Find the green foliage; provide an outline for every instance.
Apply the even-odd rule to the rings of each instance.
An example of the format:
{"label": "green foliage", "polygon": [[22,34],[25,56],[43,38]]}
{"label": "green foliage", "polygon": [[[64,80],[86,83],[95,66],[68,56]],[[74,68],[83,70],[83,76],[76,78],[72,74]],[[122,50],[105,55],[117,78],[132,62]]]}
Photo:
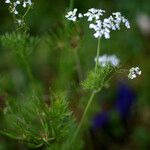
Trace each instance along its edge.
{"label": "green foliage", "polygon": [[40,40],[36,37],[30,37],[29,34],[22,33],[18,33],[14,32],[12,33],[6,33],[6,34],[1,36],[0,39],[2,45],[8,49],[12,50],[14,52],[18,55],[20,56],[24,55],[28,55],[32,53],[32,52],[36,47],[39,41]]}
{"label": "green foliage", "polygon": [[74,122],[72,116],[72,114],[68,108],[68,103],[65,98],[63,94],[59,96],[53,96],[52,100],[50,105],[46,104],[43,102],[39,100],[39,98],[34,96],[28,99],[24,100],[24,102],[22,103],[14,99],[10,99],[7,106],[4,111],[5,115],[5,121],[6,125],[7,125],[5,130],[0,132],[12,138],[25,142],[30,147],[35,148],[44,145],[50,146],[56,143],[63,143],[67,139],[69,134],[73,131],[72,129],[74,126]]}
{"label": "green foliage", "polygon": [[109,78],[110,77],[117,71],[117,68],[115,68],[108,64],[109,65],[107,65],[104,67],[98,66],[98,68],[93,70],[88,73],[87,78],[86,80],[81,83],[84,88],[88,90],[96,91],[100,88],[104,86]]}

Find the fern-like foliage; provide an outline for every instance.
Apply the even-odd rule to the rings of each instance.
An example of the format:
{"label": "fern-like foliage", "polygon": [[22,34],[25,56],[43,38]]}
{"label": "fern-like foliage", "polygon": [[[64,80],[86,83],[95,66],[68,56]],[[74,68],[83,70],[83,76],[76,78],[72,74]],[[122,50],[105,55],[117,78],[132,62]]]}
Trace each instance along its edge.
{"label": "fern-like foliage", "polygon": [[68,138],[72,131],[75,126],[73,117],[71,112],[68,107],[68,102],[67,102],[65,97],[63,96],[54,96],[51,101],[50,105],[44,103],[44,102],[40,101],[38,97],[33,97],[28,99],[22,103],[19,102],[14,99],[10,99],[6,108],[4,112],[5,123],[6,129],[0,132],[14,139],[16,139],[25,143],[30,147],[33,148],[41,147],[41,146],[45,145],[49,147],[53,146],[57,143],[62,144],[67,141]]}
{"label": "fern-like foliage", "polygon": [[28,55],[32,53],[31,52],[35,49],[36,49],[37,44],[38,46],[39,38],[35,37],[30,37],[29,34],[23,33],[18,33],[14,32],[12,33],[6,33],[6,34],[1,36],[0,39],[2,46],[13,51],[14,52],[18,55],[20,56],[24,55]]}
{"label": "fern-like foliage", "polygon": [[104,86],[107,81],[107,80],[119,69],[112,66],[109,64],[108,64],[104,67],[98,66],[98,68],[93,70],[88,73],[87,78],[86,80],[81,83],[81,84],[84,88],[88,90],[97,91],[100,87]]}

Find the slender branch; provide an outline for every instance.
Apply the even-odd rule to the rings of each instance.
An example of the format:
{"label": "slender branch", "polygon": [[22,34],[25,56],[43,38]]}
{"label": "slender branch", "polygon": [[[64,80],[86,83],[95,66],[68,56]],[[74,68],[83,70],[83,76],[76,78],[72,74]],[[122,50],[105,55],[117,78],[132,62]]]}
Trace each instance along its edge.
{"label": "slender branch", "polygon": [[77,129],[73,136],[72,141],[71,139],[71,144],[69,145],[72,145],[78,134],[81,128],[87,113],[90,106],[96,93],[94,92],[93,91],[88,102],[85,109],[79,124]]}
{"label": "slender branch", "polygon": [[69,7],[70,10],[72,10],[74,5],[74,0],[70,0]]}
{"label": "slender branch", "polygon": [[30,11],[31,7],[28,7],[28,8],[22,17],[22,19],[24,19],[28,13]]}

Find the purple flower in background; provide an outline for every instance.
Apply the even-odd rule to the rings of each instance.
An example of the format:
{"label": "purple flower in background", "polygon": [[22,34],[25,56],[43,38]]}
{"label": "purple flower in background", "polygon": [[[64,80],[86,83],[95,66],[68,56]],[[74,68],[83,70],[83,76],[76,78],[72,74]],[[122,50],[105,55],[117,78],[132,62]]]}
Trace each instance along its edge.
{"label": "purple flower in background", "polygon": [[107,125],[111,122],[112,124],[111,119],[111,111],[115,111],[120,117],[119,119],[126,121],[129,117],[130,113],[131,115],[131,110],[135,101],[135,94],[133,90],[133,89],[130,88],[128,84],[123,82],[119,82],[117,89],[117,96],[114,106],[113,106],[108,110],[102,110],[101,112],[94,116],[94,118],[92,120],[92,128],[95,129],[101,128],[106,126]]}
{"label": "purple flower in background", "polygon": [[126,83],[120,82],[118,86],[117,97],[115,108],[116,110],[119,114],[122,119],[127,119],[127,116],[128,118],[131,112],[131,110],[135,101],[135,94],[134,92]]}
{"label": "purple flower in background", "polygon": [[107,124],[108,124],[109,120],[109,113],[106,111],[102,111],[104,112],[99,113],[96,115],[95,116],[92,121],[92,127],[95,129],[103,127]]}

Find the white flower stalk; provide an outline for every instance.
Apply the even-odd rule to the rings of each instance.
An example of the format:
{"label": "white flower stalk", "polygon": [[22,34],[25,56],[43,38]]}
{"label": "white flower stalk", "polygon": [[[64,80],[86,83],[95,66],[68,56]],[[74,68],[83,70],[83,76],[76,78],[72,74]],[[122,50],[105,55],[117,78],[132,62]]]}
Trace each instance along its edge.
{"label": "white flower stalk", "polygon": [[129,71],[128,78],[133,79],[137,77],[139,74],[140,76],[142,72],[141,71],[139,67],[132,67]]}
{"label": "white flower stalk", "polygon": [[[108,64],[109,64],[116,67],[119,65],[120,61],[117,57],[116,55],[108,55],[104,54],[106,55],[99,56],[98,61],[98,65],[99,65],[103,67],[104,67]],[[95,58],[95,61],[97,61],[97,58]]]}

